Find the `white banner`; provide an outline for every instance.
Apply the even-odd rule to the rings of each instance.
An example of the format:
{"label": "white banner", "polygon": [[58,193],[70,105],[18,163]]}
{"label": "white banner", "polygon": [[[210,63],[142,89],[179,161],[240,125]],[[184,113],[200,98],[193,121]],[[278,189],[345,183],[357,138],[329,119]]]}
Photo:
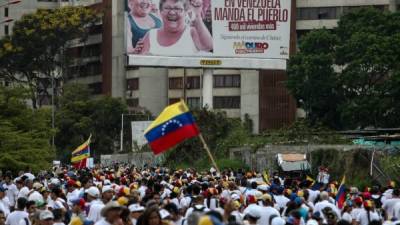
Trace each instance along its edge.
{"label": "white banner", "polygon": [[[163,66],[172,62],[173,66],[206,67],[217,67],[229,68],[233,64],[235,68],[269,68],[276,63],[269,62],[264,66],[262,60],[266,59],[286,62],[289,56],[291,0],[127,0],[126,19],[126,44],[129,57],[128,64],[148,66],[145,58],[149,56],[159,57],[159,60],[150,60],[159,63],[152,66]],[[163,60],[168,60],[168,63],[163,63]],[[188,58],[183,62],[182,57]]]}

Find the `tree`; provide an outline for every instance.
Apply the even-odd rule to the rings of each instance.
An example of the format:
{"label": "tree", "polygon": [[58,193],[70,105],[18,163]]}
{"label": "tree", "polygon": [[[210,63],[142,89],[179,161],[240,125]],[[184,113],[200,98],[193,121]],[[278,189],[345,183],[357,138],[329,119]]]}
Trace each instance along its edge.
{"label": "tree", "polygon": [[90,26],[94,24],[99,18],[95,11],[86,7],[64,7],[59,9],[49,10],[41,9],[34,13],[25,15],[14,24],[12,36],[7,36],[0,41],[0,75],[9,80],[26,85],[30,92],[33,107],[36,108],[38,104],[38,93],[49,96],[48,89],[51,83],[52,78],[62,80],[62,73],[65,69],[68,62],[65,52],[73,39],[83,41],[88,37]]}
{"label": "tree", "polygon": [[28,108],[25,102],[27,94],[26,90],[19,88],[8,88],[0,86],[0,170],[11,170],[16,173],[27,168],[31,168],[32,170],[37,172],[43,169],[48,169],[51,161],[54,157],[54,153],[49,142],[52,132],[50,128],[50,112],[44,109],[34,111]]}
{"label": "tree", "polygon": [[398,100],[400,93],[398,88],[400,77],[400,13],[385,12],[372,8],[361,8],[345,15],[341,18],[336,29],[332,33],[324,29],[311,32],[300,41],[300,51],[290,59],[288,73],[289,77],[287,85],[296,98],[304,101],[304,107],[308,114],[308,118],[312,121],[319,121],[334,128],[354,128],[371,126],[378,127],[395,127],[400,125],[400,120],[396,119],[400,114],[400,110]]}
{"label": "tree", "polygon": [[127,112],[127,107],[124,101],[120,99],[103,96],[94,99],[90,98],[90,94],[86,85],[74,84],[65,85],[64,92],[59,101],[61,107],[57,110],[56,117],[56,129],[57,127],[56,144],[59,158],[68,163],[73,150],[82,143],[92,134],[92,142],[91,146],[92,154],[95,158],[99,158],[100,154],[112,154],[116,148],[115,143],[119,144],[120,132],[121,114]]}

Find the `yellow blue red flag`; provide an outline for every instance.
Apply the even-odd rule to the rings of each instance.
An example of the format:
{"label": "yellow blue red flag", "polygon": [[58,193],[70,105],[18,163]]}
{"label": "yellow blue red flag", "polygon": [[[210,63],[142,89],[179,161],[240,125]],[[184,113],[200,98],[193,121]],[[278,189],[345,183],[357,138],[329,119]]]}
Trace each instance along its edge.
{"label": "yellow blue red flag", "polygon": [[167,106],[155,120],[151,124],[144,133],[145,138],[146,138],[151,148],[156,155],[161,153],[173,147],[183,141],[198,135],[199,134],[199,130],[195,122],[193,117],[185,103],[181,100],[180,102]]}
{"label": "yellow blue red flag", "polygon": [[78,147],[72,152],[71,163],[73,164],[77,164],[81,165],[85,164],[86,167],[86,163],[85,163],[82,163],[83,159],[86,162],[86,159],[90,158],[90,149],[91,135],[90,135],[87,141],[86,141]]}

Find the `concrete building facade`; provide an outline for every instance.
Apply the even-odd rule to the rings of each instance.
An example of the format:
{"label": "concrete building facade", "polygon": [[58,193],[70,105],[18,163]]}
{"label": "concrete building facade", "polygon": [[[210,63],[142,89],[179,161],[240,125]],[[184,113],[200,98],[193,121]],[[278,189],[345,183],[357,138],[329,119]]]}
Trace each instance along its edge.
{"label": "concrete building facade", "polygon": [[[131,110],[148,110],[154,115],[160,113],[165,106],[184,98],[190,107],[194,108],[206,105],[210,108],[225,111],[229,117],[251,118],[253,122],[253,131],[256,133],[264,130],[280,128],[290,124],[296,119],[296,103],[285,87],[286,71],[264,70],[216,69],[212,71],[194,68],[131,67],[127,65],[127,58],[125,48],[125,0],[24,0],[20,3],[8,6],[7,16],[16,20],[26,13],[33,12],[38,8],[54,8],[69,5],[84,5],[96,8],[103,13],[103,19],[101,23],[95,26],[88,41],[84,43],[77,43],[71,47],[70,54],[76,58],[75,64],[71,64],[68,76],[69,82],[75,82],[88,84],[95,94],[103,94],[126,99]],[[313,29],[325,27],[330,29],[335,27],[341,15],[356,8],[364,6],[373,6],[383,10],[399,10],[400,0],[292,0],[292,11],[290,49],[291,54],[295,53],[298,38]],[[12,28],[12,23],[0,24],[0,38],[5,34],[7,24],[8,34]],[[5,10],[1,9],[0,18],[5,18]]]}

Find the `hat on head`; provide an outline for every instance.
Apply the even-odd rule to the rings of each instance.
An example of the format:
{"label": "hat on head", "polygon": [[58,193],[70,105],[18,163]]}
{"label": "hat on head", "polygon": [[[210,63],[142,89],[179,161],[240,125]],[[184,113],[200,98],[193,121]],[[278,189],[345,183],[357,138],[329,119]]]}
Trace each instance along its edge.
{"label": "hat on head", "polygon": [[103,193],[110,191],[114,191],[114,190],[111,185],[105,185],[107,186],[103,186],[102,190],[102,194]]}
{"label": "hat on head", "polygon": [[126,206],[128,203],[129,199],[123,196],[121,198],[120,196],[117,200],[118,204],[122,206]]}
{"label": "hat on head", "polygon": [[131,204],[128,208],[130,212],[141,212],[145,210],[145,208],[139,204]]}
{"label": "hat on head", "polygon": [[76,183],[76,181],[72,179],[70,179],[69,181],[68,179],[67,186],[69,187],[73,187],[77,186]]}
{"label": "hat on head", "polygon": [[248,204],[255,203],[257,202],[257,198],[256,200],[255,196],[251,195],[248,195],[247,198],[247,202]]}
{"label": "hat on head", "polygon": [[35,203],[36,207],[40,208],[46,205],[47,203],[46,202],[41,200],[39,200],[35,201]]}
{"label": "hat on head", "polygon": [[122,208],[120,204],[119,205],[116,201],[112,201],[108,203],[102,208],[101,212],[101,216],[104,217],[106,217],[108,212],[115,209],[120,209]]}
{"label": "hat on head", "polygon": [[39,218],[41,220],[54,219],[54,216],[52,212],[48,210],[45,210],[41,212]]}
{"label": "hat on head", "polygon": [[41,183],[37,182],[35,182],[32,187],[34,190],[40,190],[43,186]]}
{"label": "hat on head", "polygon": [[270,201],[271,203],[272,199],[272,196],[269,194],[265,194],[263,195],[262,195],[260,199],[264,201]]}
{"label": "hat on head", "polygon": [[265,184],[261,185],[259,185],[257,189],[261,191],[265,191],[265,192],[269,190],[269,186]]}
{"label": "hat on head", "polygon": [[260,210],[256,209],[258,208],[251,207],[245,215],[246,216],[244,217],[249,216],[253,218],[257,219],[261,218],[261,214]]}
{"label": "hat on head", "polygon": [[280,217],[276,217],[271,220],[271,225],[285,225],[286,223],[286,221]]}
{"label": "hat on head", "polygon": [[101,197],[100,196],[100,193],[98,188],[96,187],[91,187],[89,188],[84,192],[91,196],[97,198]]}

